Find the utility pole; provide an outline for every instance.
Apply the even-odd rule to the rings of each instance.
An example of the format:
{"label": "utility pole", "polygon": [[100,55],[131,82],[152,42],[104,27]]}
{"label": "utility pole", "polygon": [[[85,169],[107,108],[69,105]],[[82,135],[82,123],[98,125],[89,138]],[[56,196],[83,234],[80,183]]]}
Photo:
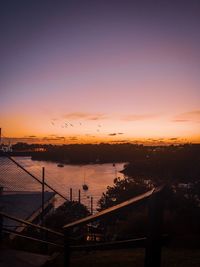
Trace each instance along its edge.
{"label": "utility pole", "polygon": [[72,188],[70,188],[70,200],[72,203]]}
{"label": "utility pole", "polygon": [[81,192],[79,188],[78,195],[78,202],[81,203]]}
{"label": "utility pole", "polygon": [[91,195],[91,215],[93,215],[93,197]]}

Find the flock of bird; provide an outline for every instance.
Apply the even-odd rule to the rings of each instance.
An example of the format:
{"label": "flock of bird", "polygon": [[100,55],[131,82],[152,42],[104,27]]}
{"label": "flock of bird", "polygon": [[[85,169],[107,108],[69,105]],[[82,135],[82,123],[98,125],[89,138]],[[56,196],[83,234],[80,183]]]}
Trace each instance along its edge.
{"label": "flock of bird", "polygon": [[[64,122],[64,124],[60,125],[58,125],[62,128],[67,128],[74,127],[77,125],[70,123],[72,122]],[[99,132],[100,132],[100,128],[103,126],[100,124],[98,124],[97,127],[96,131]],[[51,125],[54,126],[56,126],[56,123],[53,121],[51,121]],[[83,125],[82,122],[79,122],[78,125],[81,126]]]}

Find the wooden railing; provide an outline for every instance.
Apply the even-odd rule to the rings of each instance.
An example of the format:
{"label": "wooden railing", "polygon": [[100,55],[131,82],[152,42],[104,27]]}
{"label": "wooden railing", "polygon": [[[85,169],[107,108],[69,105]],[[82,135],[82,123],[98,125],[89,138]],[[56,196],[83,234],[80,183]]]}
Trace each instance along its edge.
{"label": "wooden railing", "polygon": [[[132,247],[145,247],[145,258],[144,267],[161,267],[161,259],[162,237],[162,226],[164,206],[165,194],[165,186],[160,186],[162,187],[155,188],[145,193],[114,206],[104,210],[98,213],[76,221],[68,224],[63,227],[64,231],[64,247],[65,263],[65,267],[70,267],[70,255],[72,250],[91,250],[114,249]],[[148,230],[147,237],[138,239],[134,239],[122,241],[110,242],[106,242],[97,244],[77,246],[71,246],[70,243],[71,230],[75,227],[77,227],[105,218],[122,211],[126,208],[148,201]]]}

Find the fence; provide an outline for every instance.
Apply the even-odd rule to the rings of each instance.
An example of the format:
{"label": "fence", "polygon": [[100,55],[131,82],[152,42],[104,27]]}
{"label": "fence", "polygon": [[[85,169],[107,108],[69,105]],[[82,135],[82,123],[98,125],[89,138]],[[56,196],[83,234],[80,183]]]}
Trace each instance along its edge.
{"label": "fence", "polygon": [[[3,187],[4,191],[17,192],[37,191],[40,192],[42,191],[42,186],[44,186],[44,190],[47,191],[54,192],[56,195],[56,206],[62,205],[66,200],[78,201],[85,205],[92,212],[96,212],[98,200],[102,197],[101,192],[91,191],[92,186],[88,191],[83,190],[83,179],[80,178],[81,174],[84,170],[80,168],[77,174],[77,170],[70,171],[70,167],[66,166],[63,168],[58,168],[57,163],[50,163],[39,161],[34,161],[29,157],[21,157],[19,156],[15,157],[11,157],[8,153],[4,153],[4,154],[0,152],[0,187]],[[43,166],[47,166],[45,168],[45,175],[43,175]],[[43,176],[45,176],[44,183],[43,182]]]}
{"label": "fence", "polygon": [[[34,175],[26,169],[13,158],[5,153],[1,153],[0,158],[0,199],[1,197],[0,206],[0,211],[21,219],[33,222],[37,224],[43,225],[44,219],[45,214],[49,212],[50,209],[52,209],[55,196],[59,196],[64,201],[68,200],[66,196],[65,196],[48,183],[45,180],[45,169],[41,168],[40,172],[40,176]],[[4,228],[10,231],[17,231],[18,233],[22,232],[25,228],[17,222],[13,223],[13,220],[7,217],[4,220]]]}
{"label": "fence", "polygon": [[[40,185],[44,186],[54,192],[59,196],[65,200],[67,200],[66,196],[65,196],[59,192],[52,186],[46,182],[41,179],[40,179],[31,173],[27,170],[15,160],[11,157],[7,155],[6,157],[3,157],[3,159],[0,165],[2,174],[5,174],[6,178],[6,181],[4,180],[4,183],[6,183],[7,187],[13,189],[13,177],[17,177],[17,184],[14,185],[14,189],[15,189],[19,187],[20,191],[22,188],[25,189],[24,186],[26,185],[25,180],[26,179],[32,179],[37,185],[41,184]],[[44,168],[43,171],[42,178],[44,178]],[[0,180],[1,184],[3,181],[3,180]],[[3,164],[6,167],[2,167]],[[9,167],[9,168],[7,167],[8,165]],[[9,175],[9,180],[8,178]]]}
{"label": "fence", "polygon": [[[27,170],[13,158],[5,153],[1,153],[0,160],[0,185],[1,189],[0,196],[0,239],[2,240],[6,233],[9,235],[9,239],[14,237],[18,237],[30,241],[38,242],[45,245],[49,245],[60,248],[63,248],[63,241],[64,235],[51,229],[42,226],[45,209],[52,199],[54,195],[57,195],[65,201],[68,199],[45,181],[45,169],[41,168],[41,176],[37,177]],[[40,225],[33,223],[34,220],[42,225]],[[60,241],[55,243],[55,237],[56,235],[56,241]]]}

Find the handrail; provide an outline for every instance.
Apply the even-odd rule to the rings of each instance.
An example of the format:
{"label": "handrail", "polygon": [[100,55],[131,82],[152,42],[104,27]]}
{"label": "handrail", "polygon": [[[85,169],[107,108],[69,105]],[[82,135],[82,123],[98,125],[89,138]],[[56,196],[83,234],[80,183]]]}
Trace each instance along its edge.
{"label": "handrail", "polygon": [[[104,242],[95,243],[84,245],[74,245],[70,246],[70,249],[74,251],[79,251],[102,250],[106,250],[111,249],[109,250],[117,249],[136,248],[134,247],[140,248],[138,247],[144,248],[146,244],[147,240],[147,237],[141,237],[139,238],[130,239]],[[168,237],[168,235],[167,234],[163,234],[162,237],[162,243],[164,244],[166,241]]]}
{"label": "handrail", "polygon": [[[161,258],[162,236],[162,227],[164,207],[165,195],[166,186],[163,185],[138,196],[130,199],[119,204],[102,211],[94,215],[89,216],[80,220],[70,223],[64,226],[64,257],[65,267],[70,267],[70,251],[76,249],[74,250],[91,249],[93,250],[98,249],[103,249],[107,246],[107,249],[117,249],[121,247],[132,245],[137,243],[141,246],[144,241],[145,249],[145,256],[144,267],[150,267],[152,266],[157,267],[161,267]],[[146,239],[139,239],[135,242],[132,240],[128,240],[111,243],[98,244],[86,246],[70,246],[70,232],[73,227],[88,223],[100,218],[104,217],[122,210],[123,209],[130,206],[143,201],[148,199],[148,225],[149,225]]]}
{"label": "handrail", "polygon": [[13,230],[3,228],[2,231],[4,232],[13,234],[19,237],[24,238],[29,240],[34,241],[41,243],[48,244],[46,245],[51,245],[63,248],[65,246],[55,243],[51,242],[36,238],[20,234],[17,232]]}
{"label": "handrail", "polygon": [[70,246],[70,249],[74,251],[80,251],[101,250],[105,250],[112,249],[110,250],[117,249],[124,249],[134,247],[144,247],[147,239],[146,237],[141,237],[143,238],[127,239],[129,240],[116,241],[104,242],[92,244],[84,245],[78,245]]}
{"label": "handrail", "polygon": [[3,212],[0,212],[0,216],[2,216],[15,221],[25,224],[29,226],[31,226],[38,229],[49,232],[58,236],[64,237],[64,235],[62,233],[58,232],[55,231],[45,227],[37,225],[21,219],[15,217],[7,214]]}
{"label": "handrail", "polygon": [[106,209],[97,213],[71,223],[67,224],[64,226],[63,227],[65,230],[77,226],[91,222],[95,220],[106,216],[114,213],[124,208],[132,205],[147,199],[148,198],[154,193],[156,193],[162,190],[163,189],[162,185],[161,187],[151,189],[151,190],[147,192],[135,197],[123,202],[112,207]]}

